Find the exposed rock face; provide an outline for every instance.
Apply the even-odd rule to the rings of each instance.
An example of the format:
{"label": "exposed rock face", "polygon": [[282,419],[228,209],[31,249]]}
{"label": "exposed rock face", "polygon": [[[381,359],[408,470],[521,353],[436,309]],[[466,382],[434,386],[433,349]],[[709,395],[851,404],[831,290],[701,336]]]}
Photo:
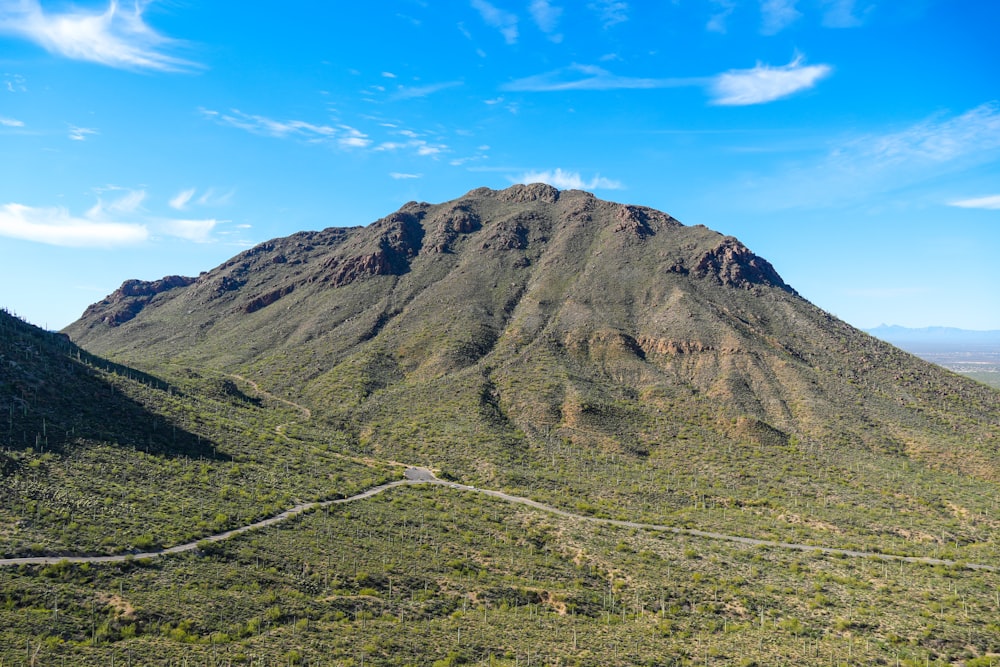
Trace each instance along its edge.
{"label": "exposed rock face", "polygon": [[155,281],[127,280],[114,292],[103,300],[88,307],[83,315],[83,319],[94,318],[109,326],[116,327],[134,318],[151,301],[159,294],[181,287],[186,287],[194,282],[195,278],[173,275]]}
{"label": "exposed rock face", "polygon": [[720,284],[731,287],[748,287],[754,285],[766,285],[778,287],[787,291],[793,291],[780,277],[770,263],[756,255],[733,237],[725,237],[719,245],[705,253],[697,260],[692,273],[698,277],[710,277],[718,280]]}
{"label": "exposed rock face", "polygon": [[385,275],[401,275],[409,269],[409,263],[420,252],[425,231],[421,225],[422,214],[402,210],[372,224],[368,229],[376,234],[374,239],[359,238],[359,254],[332,257],[324,264],[329,271],[323,279],[336,288],[366,277]]}
{"label": "exposed rock face", "polygon": [[288,285],[279,289],[273,290],[267,293],[254,298],[245,304],[242,308],[245,313],[252,313],[265,307],[275,302],[282,297],[294,291],[295,285]]}

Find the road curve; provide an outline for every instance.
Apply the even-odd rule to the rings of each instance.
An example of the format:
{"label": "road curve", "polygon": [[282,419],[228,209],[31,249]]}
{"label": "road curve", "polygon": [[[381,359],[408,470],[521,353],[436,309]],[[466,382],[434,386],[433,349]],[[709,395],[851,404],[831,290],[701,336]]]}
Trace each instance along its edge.
{"label": "road curve", "polygon": [[152,558],[195,550],[200,544],[219,542],[247,532],[267,527],[314,509],[366,499],[393,488],[406,485],[432,484],[464,491],[479,493],[512,503],[523,505],[565,518],[599,524],[670,533],[741,544],[849,557],[952,567],[960,566],[968,569],[993,572],[1000,571],[998,566],[927,557],[906,556],[870,551],[855,550],[767,540],[666,525],[645,523],[581,515],[524,497],[439,479],[427,468],[411,466],[405,469],[404,479],[379,485],[349,497],[300,504],[272,517],[244,526],[187,543],[159,550],[144,552],[103,556],[43,556],[0,559],[0,566],[33,565],[44,565],[62,562],[79,563],[112,563],[135,559]]}

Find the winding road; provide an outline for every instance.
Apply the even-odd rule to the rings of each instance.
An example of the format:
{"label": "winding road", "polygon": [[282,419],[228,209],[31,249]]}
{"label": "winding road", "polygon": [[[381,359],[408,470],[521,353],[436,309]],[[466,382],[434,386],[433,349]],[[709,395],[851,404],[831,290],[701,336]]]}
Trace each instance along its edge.
{"label": "winding road", "polygon": [[404,485],[432,484],[462,491],[479,493],[512,503],[523,505],[565,518],[598,524],[670,533],[754,546],[821,553],[830,555],[930,565],[957,566],[974,570],[994,572],[1000,571],[998,566],[927,557],[905,556],[869,551],[854,550],[766,540],[680,527],[586,516],[564,510],[524,497],[439,479],[427,468],[411,466],[406,468],[403,479],[376,486],[350,497],[299,504],[275,516],[241,527],[206,537],[197,541],[153,551],[102,556],[43,556],[0,559],[0,566],[43,565],[65,562],[76,563],[112,563],[135,559],[153,558],[195,550],[205,543],[220,542],[247,532],[268,527],[314,509],[368,499],[385,491]]}

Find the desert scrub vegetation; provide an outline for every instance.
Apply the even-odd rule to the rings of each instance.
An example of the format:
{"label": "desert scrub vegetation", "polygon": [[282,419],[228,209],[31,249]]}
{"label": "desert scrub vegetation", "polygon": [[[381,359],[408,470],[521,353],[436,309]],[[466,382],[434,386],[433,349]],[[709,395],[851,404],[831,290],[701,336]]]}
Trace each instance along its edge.
{"label": "desert scrub vegetation", "polygon": [[131,660],[136,664],[371,664],[571,664],[592,665],[673,664],[955,664],[988,658],[1000,651],[998,574],[953,568],[878,562],[724,544],[688,537],[591,524],[509,505],[494,499],[439,487],[403,487],[364,501],[318,510],[262,532],[244,535],[202,552],[152,561],[97,566],[62,564],[1,570],[0,655],[5,663],[106,664]]}
{"label": "desert scrub vegetation", "polygon": [[155,548],[190,541],[274,515],[302,500],[317,500],[350,494],[400,475],[400,469],[347,458],[339,453],[348,435],[328,427],[318,436],[296,423],[306,421],[300,406],[259,394],[252,385],[224,374],[199,372],[183,367],[171,367],[169,381],[86,354],[63,337],[43,331],[4,314],[0,318],[0,403],[7,413],[6,436],[0,440],[0,552],[5,556],[56,554],[116,553]]}

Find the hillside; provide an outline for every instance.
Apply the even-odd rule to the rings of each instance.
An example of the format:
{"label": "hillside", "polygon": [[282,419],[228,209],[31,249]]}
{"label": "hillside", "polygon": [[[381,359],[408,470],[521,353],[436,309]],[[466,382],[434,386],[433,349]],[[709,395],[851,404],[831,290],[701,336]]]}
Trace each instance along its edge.
{"label": "hillside", "polygon": [[590,472],[609,466],[662,475],[644,511],[656,513],[706,504],[743,506],[766,494],[785,498],[767,523],[793,506],[846,502],[881,508],[863,496],[909,465],[947,475],[958,485],[995,484],[1000,478],[997,438],[1000,409],[995,391],[964,381],[845,324],[800,298],[769,264],[735,240],[699,226],[687,227],[657,210],[602,201],[587,193],[536,185],[477,191],[440,205],[412,203],[367,227],[303,233],[261,244],[195,279],[168,280],[138,291],[130,283],[91,309],[65,332],[96,353],[148,369],[187,365],[239,372],[309,407],[328,426],[350,433],[358,453],[445,467],[464,478],[609,508],[621,507],[626,495]]}
{"label": "hillside", "polygon": [[[802,299],[771,265],[736,240],[647,208],[602,201],[587,193],[533,185],[476,191],[444,204],[411,203],[369,226],[305,232],[263,243],[196,277],[126,282],[64,332],[92,358],[63,391],[73,393],[91,372],[212,451],[182,453],[120,448],[111,440],[73,443],[49,456],[24,449],[12,480],[42,488],[30,504],[12,500],[5,524],[5,553],[113,553],[195,540],[274,514],[299,502],[345,496],[402,474],[403,465],[426,465],[446,480],[535,499],[563,513],[510,505],[456,485],[400,489],[346,506],[331,506],[272,528],[153,562],[32,566],[0,570],[9,604],[0,614],[0,656],[29,663],[37,655],[105,665],[110,657],[207,663],[464,664],[811,664],[892,662],[955,664],[997,653],[997,572],[810,554],[586,520],[604,518],[785,542],[999,565],[1000,393],[939,368],[849,326]],[[102,501],[86,505],[87,528],[63,529],[79,513],[56,492],[67,477]],[[41,375],[68,363],[61,350],[34,372]],[[66,338],[39,332],[71,352]]]}

